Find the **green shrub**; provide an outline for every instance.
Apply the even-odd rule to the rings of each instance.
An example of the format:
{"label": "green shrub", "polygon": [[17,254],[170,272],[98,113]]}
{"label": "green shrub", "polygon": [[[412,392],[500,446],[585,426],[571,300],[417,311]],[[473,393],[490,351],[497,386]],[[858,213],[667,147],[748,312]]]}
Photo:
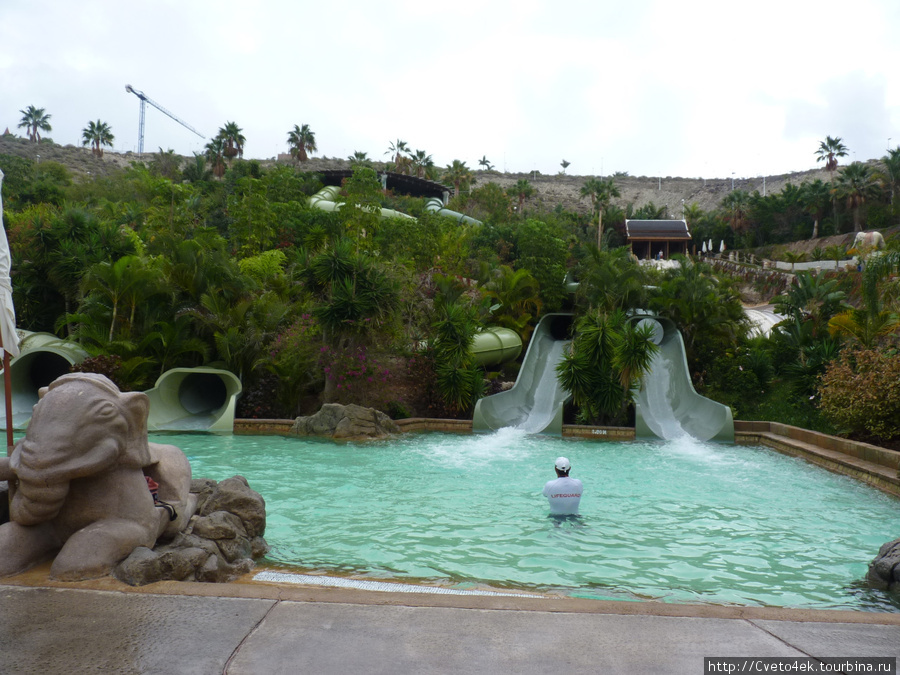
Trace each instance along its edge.
{"label": "green shrub", "polygon": [[820,406],[824,414],[842,433],[853,434],[876,441],[886,441],[900,437],[900,355],[888,353],[873,349],[846,349],[838,360],[830,364],[822,377],[819,388]]}

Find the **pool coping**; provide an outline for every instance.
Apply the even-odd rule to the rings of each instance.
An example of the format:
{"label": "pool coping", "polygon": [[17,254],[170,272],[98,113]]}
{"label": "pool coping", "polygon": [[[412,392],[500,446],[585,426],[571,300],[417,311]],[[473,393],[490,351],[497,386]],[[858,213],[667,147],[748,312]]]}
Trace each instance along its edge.
{"label": "pool coping", "polygon": [[626,601],[604,600],[547,595],[539,598],[525,597],[512,591],[502,596],[437,595],[427,593],[385,592],[262,581],[253,579],[260,571],[283,569],[261,565],[228,583],[208,583],[188,581],[162,581],[142,586],[130,586],[110,576],[97,579],[73,582],[59,581],[49,578],[50,561],[28,571],[0,580],[0,590],[6,587],[60,589],[158,596],[175,596],[272,600],[278,601],[378,606],[422,607],[501,611],[519,611],[553,613],[724,619],[880,625],[900,626],[900,613],[837,609],[818,609],[725,605],[679,604],[648,600]]}
{"label": "pool coping", "polygon": [[[804,459],[830,471],[852,477],[887,493],[900,497],[900,452],[776,422],[734,420],[735,443],[741,445],[763,445],[779,452]],[[439,432],[452,433],[472,433],[472,421],[429,418],[410,418],[395,421],[403,433]],[[610,427],[579,425],[562,425],[562,437],[601,441],[634,441],[634,427]],[[290,436],[294,420],[254,419],[235,419],[234,434],[269,434]]]}

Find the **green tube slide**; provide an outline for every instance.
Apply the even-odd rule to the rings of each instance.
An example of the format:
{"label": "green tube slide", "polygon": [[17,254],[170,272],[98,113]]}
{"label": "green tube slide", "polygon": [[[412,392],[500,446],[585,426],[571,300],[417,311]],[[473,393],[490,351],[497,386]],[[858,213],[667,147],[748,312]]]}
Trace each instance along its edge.
{"label": "green tube slide", "polygon": [[475,360],[479,365],[486,366],[504,363],[517,358],[521,352],[522,344],[520,336],[514,331],[508,328],[494,327],[478,333],[474,337],[471,351]]}
{"label": "green tube slide", "polygon": [[[50,333],[37,333],[18,331],[23,336],[19,343],[20,354],[10,361],[11,396],[12,412],[12,428],[16,430],[25,430],[31,418],[33,406],[39,401],[39,390],[70,371],[70,367],[79,363],[87,357],[87,353],[76,343],[61,339]],[[0,386],[0,410],[5,410],[5,390]],[[2,428],[6,429],[5,415],[0,414],[2,421]]]}
{"label": "green tube slide", "polygon": [[479,400],[476,405],[473,416],[473,432],[487,432],[506,427],[514,427],[530,433],[561,434],[564,406],[570,395],[560,386],[556,374],[556,367],[563,357],[564,348],[569,342],[572,314],[546,314],[540,321],[533,334],[515,384],[511,389]]}
{"label": "green tube slide", "polygon": [[[233,431],[236,400],[242,389],[240,381],[231,371],[205,367],[193,368],[178,368],[167,371],[158,379],[154,388],[146,392],[150,400],[149,430],[180,430]],[[70,371],[71,367],[82,362],[88,355],[77,343],[46,333],[31,333],[20,331],[20,354],[10,362],[11,398],[14,430],[25,430],[31,419],[33,407],[39,401],[39,390]],[[5,392],[0,386],[0,412],[5,408]],[[5,415],[0,414],[1,428],[5,429]]]}
{"label": "green tube slide", "polygon": [[435,213],[442,216],[454,219],[459,224],[474,224],[478,225],[483,224],[478,220],[460,213],[445,208],[442,201],[437,198],[431,198],[426,201],[425,210],[430,213]]}
{"label": "green tube slide", "polygon": [[239,378],[230,371],[206,367],[177,368],[164,372],[157,380],[154,388],[145,392],[150,399],[148,431],[180,431],[189,430],[196,431],[233,432],[236,401],[243,388]]}
{"label": "green tube slide", "polygon": [[[308,203],[311,207],[330,212],[338,211],[344,203],[337,201],[339,196],[340,188],[336,186],[327,186],[308,199]],[[402,218],[415,220],[415,218],[407,214],[391,209],[382,208],[377,210],[381,218]]]}
{"label": "green tube slide", "polygon": [[734,426],[731,408],[702,396],[695,391],[691,380],[682,336],[672,321],[659,317],[647,315],[633,318],[641,325],[649,325],[653,331],[653,341],[661,348],[653,360],[640,391],[635,397],[635,409],[636,413],[635,434],[637,439],[663,439],[670,440],[687,435],[702,441],[734,442]]}

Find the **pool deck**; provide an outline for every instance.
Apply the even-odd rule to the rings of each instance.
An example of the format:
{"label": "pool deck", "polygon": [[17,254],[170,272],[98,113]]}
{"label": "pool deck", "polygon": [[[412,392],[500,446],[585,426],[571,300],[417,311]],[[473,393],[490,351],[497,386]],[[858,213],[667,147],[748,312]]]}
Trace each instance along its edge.
{"label": "pool deck", "polygon": [[47,565],[0,583],[0,669],[3,673],[54,675],[58,673],[274,674],[285,673],[547,673],[563,668],[569,673],[703,674],[704,657],[900,657],[900,614],[746,607],[678,605],[653,602],[617,602],[551,597],[456,596],[379,592],[255,582],[252,573],[229,585],[166,581],[135,589],[108,578],[87,582],[65,583],[49,580]]}

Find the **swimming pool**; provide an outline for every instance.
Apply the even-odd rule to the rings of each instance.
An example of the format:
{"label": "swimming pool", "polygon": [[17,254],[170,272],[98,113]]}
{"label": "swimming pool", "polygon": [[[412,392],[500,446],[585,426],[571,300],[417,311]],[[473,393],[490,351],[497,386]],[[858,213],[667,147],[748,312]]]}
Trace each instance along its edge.
{"label": "swimming pool", "polygon": [[[319,573],[430,583],[461,588],[481,585],[601,599],[652,599],[669,602],[898,611],[897,601],[860,583],[880,545],[895,537],[900,501],[863,484],[762,447],[700,443],[691,439],[646,443],[608,443],[533,436],[505,428],[490,435],[417,434],[390,441],[360,444],[280,437],[189,434],[152,435],[152,439],[177,444],[190,458],[195,476],[220,480],[240,473],[267,500],[269,561]],[[560,454],[571,458],[573,475],[586,483],[579,521],[560,523],[548,517],[547,501],[540,495],[544,482],[554,477],[553,460]]]}

